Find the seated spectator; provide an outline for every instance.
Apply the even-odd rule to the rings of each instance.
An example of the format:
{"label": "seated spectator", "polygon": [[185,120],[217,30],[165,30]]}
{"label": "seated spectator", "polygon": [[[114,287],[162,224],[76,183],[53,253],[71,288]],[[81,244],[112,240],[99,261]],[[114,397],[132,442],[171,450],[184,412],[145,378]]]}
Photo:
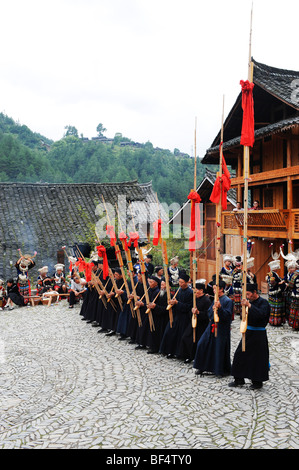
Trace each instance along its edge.
{"label": "seated spectator", "polygon": [[242,207],[242,203],[238,201],[236,204],[236,207],[232,210],[235,211],[244,210]]}
{"label": "seated spectator", "polygon": [[5,308],[9,308],[11,311],[14,307],[14,304],[20,306],[24,306],[25,304],[23,296],[20,293],[18,286],[14,281],[13,279],[8,279],[7,282],[7,302],[5,306]]}
{"label": "seated spectator", "polygon": [[69,299],[69,308],[73,308],[74,304],[79,301],[86,289],[85,288],[79,275],[75,274],[72,280],[71,279],[71,284],[69,294],[70,292]]}
{"label": "seated spectator", "polygon": [[261,210],[261,208],[258,200],[255,200],[253,204],[253,208],[252,206],[249,210]]}

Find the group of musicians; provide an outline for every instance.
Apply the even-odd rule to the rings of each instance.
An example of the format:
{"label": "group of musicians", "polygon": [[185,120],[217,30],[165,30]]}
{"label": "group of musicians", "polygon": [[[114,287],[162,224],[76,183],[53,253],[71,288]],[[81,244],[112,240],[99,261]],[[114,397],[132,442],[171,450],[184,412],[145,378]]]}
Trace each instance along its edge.
{"label": "group of musicians", "polygon": [[[108,336],[118,335],[118,339],[135,345],[135,349],[146,349],[149,354],[161,353],[167,357],[183,359],[187,363],[193,361],[196,372],[200,374],[207,372],[222,376],[229,375],[233,370],[235,379],[230,385],[235,386],[243,385],[246,377],[252,379],[252,388],[260,388],[268,378],[269,353],[267,336],[265,327],[269,323],[275,325],[280,323],[269,320],[278,313],[269,301],[274,296],[273,285],[275,267],[269,264],[271,270],[267,277],[269,284],[269,297],[267,301],[259,295],[255,276],[251,270],[254,264],[254,258],[247,258],[246,299],[242,294],[243,263],[241,257],[223,256],[223,266],[219,274],[218,285],[218,300],[214,302],[216,283],[216,274],[208,284],[205,279],[197,279],[194,290],[190,278],[186,271],[178,267],[178,257],[172,258],[167,272],[168,286],[164,274],[164,267],[152,265],[152,257],[147,255],[145,264],[146,270],[142,274],[139,261],[134,266],[134,271],[129,280],[120,268],[109,269],[109,276],[103,277],[103,260],[95,255],[91,260],[91,279],[87,281],[79,271],[74,258],[71,273],[66,278],[64,264],[55,264],[55,273],[51,276],[47,266],[40,267],[36,287],[36,294],[32,295],[28,272],[35,264],[33,257],[23,256],[16,262],[17,280],[9,279],[5,290],[4,281],[0,280],[0,308],[13,308],[13,305],[30,305],[30,299],[48,299],[48,305],[65,295],[71,309],[82,298],[80,313],[82,319]],[[236,350],[232,365],[230,355],[230,339],[231,321],[241,316],[244,304],[247,308],[246,353],[240,347]],[[292,274],[287,272],[286,280],[278,279],[279,285],[285,284],[285,289],[294,289],[299,283],[298,261]]]}

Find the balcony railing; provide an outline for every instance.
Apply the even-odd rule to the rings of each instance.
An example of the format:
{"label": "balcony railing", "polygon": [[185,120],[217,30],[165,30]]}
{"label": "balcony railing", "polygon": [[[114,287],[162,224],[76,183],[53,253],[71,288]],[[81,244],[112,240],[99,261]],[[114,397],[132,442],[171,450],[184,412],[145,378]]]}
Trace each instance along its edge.
{"label": "balcony railing", "polygon": [[[247,227],[249,236],[274,236],[272,237],[278,236],[285,237],[289,229],[289,223],[294,229],[295,220],[297,221],[298,237],[299,239],[299,209],[295,211],[295,213],[289,214],[293,211],[281,211],[278,209],[274,209],[270,210],[254,210],[248,211],[248,216]],[[223,212],[222,226],[224,234],[242,234],[244,225],[244,211],[234,211],[232,212]]]}

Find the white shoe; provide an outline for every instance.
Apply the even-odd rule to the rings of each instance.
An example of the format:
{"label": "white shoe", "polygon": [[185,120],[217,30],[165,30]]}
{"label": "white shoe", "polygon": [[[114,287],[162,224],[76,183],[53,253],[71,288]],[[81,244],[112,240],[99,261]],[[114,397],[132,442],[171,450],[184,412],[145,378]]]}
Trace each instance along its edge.
{"label": "white shoe", "polygon": [[9,308],[9,305],[7,304],[3,307],[5,308]]}
{"label": "white shoe", "polygon": [[9,310],[13,310],[15,308],[11,306],[10,305]]}

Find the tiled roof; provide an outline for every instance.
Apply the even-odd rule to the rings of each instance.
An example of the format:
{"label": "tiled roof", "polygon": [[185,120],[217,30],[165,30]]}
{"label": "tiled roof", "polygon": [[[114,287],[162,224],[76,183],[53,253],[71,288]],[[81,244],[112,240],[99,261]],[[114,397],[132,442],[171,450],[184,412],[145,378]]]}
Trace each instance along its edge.
{"label": "tiled roof", "polygon": [[[43,183],[0,183],[0,278],[6,278],[16,274],[15,268],[10,268],[10,260],[14,265],[19,256],[18,249],[33,256],[34,250],[38,253],[36,259],[37,268],[47,265],[53,267],[57,262],[57,252],[62,246],[71,247],[76,243],[85,242],[89,223],[93,224],[99,221],[100,217],[96,212],[96,208],[99,203],[103,203],[102,195],[107,206],[114,209],[121,196],[126,202],[128,208],[130,201],[133,207],[138,206],[138,215],[137,220],[143,223],[147,221],[152,222],[158,218],[157,205],[152,205],[153,201],[157,202],[156,194],[152,191],[152,183],[140,184],[136,181],[117,183],[53,184]],[[163,211],[161,215],[165,221],[167,216]]]}
{"label": "tiled roof", "polygon": [[[276,133],[285,131],[291,128],[299,125],[299,116],[297,116],[274,123],[264,127],[255,131],[255,139],[256,141],[262,138]],[[223,143],[223,150],[227,150],[240,145],[240,136]],[[219,151],[219,145],[212,147],[207,150],[207,154],[211,154]]]}
{"label": "tiled roof", "polygon": [[[299,80],[299,72],[271,67],[253,60],[254,67],[253,70],[253,82],[273,95],[284,102],[298,110],[299,110],[299,100],[294,100],[294,80]],[[299,86],[298,82],[297,87]]]}
{"label": "tiled roof", "polygon": [[[255,140],[276,132],[281,132],[298,125],[299,111],[299,83],[299,72],[276,68],[262,64],[252,59],[254,65],[253,70],[253,81],[255,85],[253,91],[254,99],[255,127]],[[224,123],[224,140],[223,149],[227,150],[233,147],[240,145],[240,139],[243,115],[242,108],[242,93],[240,92]],[[208,156],[219,152],[220,136],[221,131],[219,131],[203,159],[201,163],[212,163]],[[274,111],[280,109],[282,115],[276,115]],[[227,162],[229,163],[229,155]]]}

